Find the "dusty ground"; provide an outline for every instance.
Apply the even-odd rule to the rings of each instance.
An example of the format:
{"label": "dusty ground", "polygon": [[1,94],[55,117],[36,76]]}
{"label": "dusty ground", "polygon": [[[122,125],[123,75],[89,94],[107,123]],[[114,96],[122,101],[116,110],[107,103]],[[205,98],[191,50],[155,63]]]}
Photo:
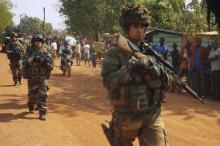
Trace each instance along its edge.
{"label": "dusty ground", "polygon": [[[105,97],[105,89],[103,88],[100,76],[100,68],[94,69],[83,66],[79,67],[73,66],[73,73],[71,78],[65,77],[62,76],[60,70],[55,69],[49,82],[50,87],[49,106],[49,111],[46,121],[38,121],[38,113],[30,114],[27,111],[26,105],[27,97],[26,98],[27,87],[25,79],[22,86],[12,86],[12,81],[7,59],[5,55],[0,54],[0,146],[108,146],[107,140],[105,138],[100,127],[102,121],[110,119],[110,111],[111,109]],[[168,103],[163,105],[163,115],[171,146],[220,146],[220,102],[206,101],[205,106],[185,94],[167,93],[167,97]]]}

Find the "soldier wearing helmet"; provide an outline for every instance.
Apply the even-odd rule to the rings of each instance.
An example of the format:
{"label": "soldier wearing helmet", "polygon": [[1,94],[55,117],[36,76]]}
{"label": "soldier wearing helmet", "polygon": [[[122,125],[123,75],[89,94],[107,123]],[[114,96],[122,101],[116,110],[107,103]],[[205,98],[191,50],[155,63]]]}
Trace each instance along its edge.
{"label": "soldier wearing helmet", "polygon": [[61,56],[61,60],[60,64],[61,62],[60,68],[63,72],[64,68],[65,67],[63,67],[65,63],[65,59],[67,59],[67,62],[72,64],[72,58],[71,60],[73,53],[73,52],[68,42],[69,41],[64,41],[64,45],[60,48],[59,53],[59,55]]}
{"label": "soldier wearing helmet", "polygon": [[[103,129],[107,138],[112,146],[133,146],[132,143],[137,137],[141,146],[167,146],[168,144],[164,125],[160,115],[161,102],[163,95],[162,89],[161,70],[156,65],[149,61],[145,61],[142,59],[131,59],[134,56],[121,52],[119,46],[113,45],[108,50],[102,64],[102,71],[103,83],[108,92],[108,98],[113,108],[112,117],[109,128],[103,124],[102,125]],[[150,17],[147,9],[141,5],[125,5],[122,9],[121,15],[119,19],[119,23],[122,28],[127,39],[134,43],[136,46],[140,45],[143,38],[145,29],[149,24]],[[143,69],[148,70],[147,74],[143,73]]]}
{"label": "soldier wearing helmet", "polygon": [[39,110],[39,119],[42,120],[46,120],[45,116],[47,111],[47,104],[48,90],[49,88],[47,84],[47,79],[49,79],[52,68],[53,60],[50,53],[48,53],[44,47],[43,42],[44,44],[44,39],[42,35],[38,34],[35,34],[32,39],[31,42],[32,46],[26,51],[25,57],[23,61],[23,77],[28,80],[28,101],[27,103],[29,110],[30,113],[33,113],[35,109]]}
{"label": "soldier wearing helmet", "polygon": [[6,50],[7,55],[10,61],[10,70],[11,68],[14,84],[14,86],[18,84],[18,82],[21,86],[21,81],[22,77],[21,72],[22,64],[22,60],[24,56],[24,47],[22,45],[17,39],[18,36],[17,35],[15,32],[13,32],[10,37],[11,40],[9,44],[7,45]]}

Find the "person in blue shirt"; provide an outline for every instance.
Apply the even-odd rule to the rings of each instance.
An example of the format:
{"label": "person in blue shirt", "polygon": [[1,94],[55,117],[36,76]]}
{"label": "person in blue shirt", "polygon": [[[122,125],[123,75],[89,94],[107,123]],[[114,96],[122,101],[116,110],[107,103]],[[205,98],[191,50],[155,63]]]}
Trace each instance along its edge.
{"label": "person in blue shirt", "polygon": [[164,44],[165,40],[163,37],[161,38],[160,39],[160,43],[156,45],[155,50],[156,50],[158,54],[162,55],[165,60],[167,60],[167,56],[168,50],[167,46]]}

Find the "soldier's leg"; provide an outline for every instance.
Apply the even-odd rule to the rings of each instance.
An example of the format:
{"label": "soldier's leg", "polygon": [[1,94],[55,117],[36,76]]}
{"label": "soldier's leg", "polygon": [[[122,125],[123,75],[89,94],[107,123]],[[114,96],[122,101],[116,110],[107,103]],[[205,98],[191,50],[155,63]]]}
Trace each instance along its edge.
{"label": "soldier's leg", "polygon": [[167,135],[165,130],[164,123],[160,115],[155,118],[150,119],[146,119],[146,121],[144,121],[144,124],[140,132],[139,139],[140,146],[168,146],[168,142]]}
{"label": "soldier's leg", "polygon": [[13,82],[14,80],[14,85],[18,84],[17,83],[17,73],[16,64],[12,63],[10,64],[10,68],[12,72]]}
{"label": "soldier's leg", "polygon": [[114,113],[113,115],[112,122],[113,138],[113,146],[133,146],[132,142],[134,141],[138,134],[140,128],[142,124],[142,122],[137,120],[138,121],[131,121],[132,115],[130,114],[120,114]]}
{"label": "soldier's leg", "polygon": [[36,100],[38,100],[37,95],[38,97],[37,92],[37,88],[35,87],[36,85],[35,86],[35,81],[34,81],[30,79],[27,80],[28,90],[28,100],[27,105],[29,109],[29,112],[33,112],[34,110],[34,105],[37,104],[38,101]]}
{"label": "soldier's leg", "polygon": [[41,85],[38,92],[38,98],[39,96],[38,104],[39,108],[38,106],[39,110],[39,118],[40,120],[44,120],[46,119],[45,117],[47,110],[47,105],[48,89],[49,89],[45,80]]}
{"label": "soldier's leg", "polygon": [[30,111],[32,113],[34,110],[34,106],[37,102],[37,91],[36,90],[32,90],[30,89],[28,93],[28,100],[27,105],[29,109],[29,113]]}
{"label": "soldier's leg", "polygon": [[18,75],[17,74],[18,78],[18,81],[21,86],[22,72],[21,74],[22,66],[22,61],[20,60],[17,65]]}

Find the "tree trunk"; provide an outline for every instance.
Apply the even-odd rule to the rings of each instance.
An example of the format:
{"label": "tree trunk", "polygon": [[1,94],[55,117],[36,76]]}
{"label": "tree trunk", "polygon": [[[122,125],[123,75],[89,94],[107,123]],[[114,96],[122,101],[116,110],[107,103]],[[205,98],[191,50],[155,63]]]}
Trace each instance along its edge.
{"label": "tree trunk", "polygon": [[99,33],[96,29],[95,31],[95,39],[98,43],[99,41]]}

